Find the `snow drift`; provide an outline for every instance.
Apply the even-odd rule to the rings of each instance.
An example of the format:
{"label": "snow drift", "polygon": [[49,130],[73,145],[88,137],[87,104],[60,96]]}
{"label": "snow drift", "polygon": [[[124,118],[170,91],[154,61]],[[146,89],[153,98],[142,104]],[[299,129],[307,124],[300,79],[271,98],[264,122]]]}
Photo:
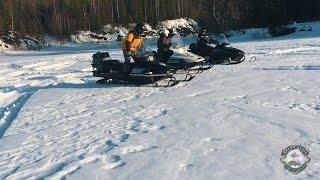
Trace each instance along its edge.
{"label": "snow drift", "polygon": [[42,47],[40,41],[34,38],[24,35],[22,35],[18,33],[13,31],[8,31],[10,32],[2,33],[0,35],[0,51],[17,50],[38,50]]}
{"label": "snow drift", "polygon": [[278,37],[285,36],[295,38],[301,37],[316,36],[319,34],[320,30],[320,22],[315,21],[317,22],[313,22],[297,23],[295,22],[291,24],[283,26],[272,28],[254,28],[239,30],[233,30],[226,32],[227,38],[233,41],[247,41],[254,40],[269,39],[274,37]]}
{"label": "snow drift", "polygon": [[[109,25],[104,26],[101,30],[97,32],[85,31],[81,31],[75,35],[71,35],[71,41],[78,43],[98,43],[111,41],[120,40],[125,36],[134,25],[135,24],[130,24],[128,27]],[[191,34],[194,34],[199,31],[200,28],[197,22],[190,18],[183,18],[179,19],[173,20],[168,20],[160,22],[154,27],[146,23],[145,25],[146,33],[145,33],[147,37],[152,37],[157,36],[161,33],[163,29],[171,29],[175,32],[183,36],[187,36]]]}

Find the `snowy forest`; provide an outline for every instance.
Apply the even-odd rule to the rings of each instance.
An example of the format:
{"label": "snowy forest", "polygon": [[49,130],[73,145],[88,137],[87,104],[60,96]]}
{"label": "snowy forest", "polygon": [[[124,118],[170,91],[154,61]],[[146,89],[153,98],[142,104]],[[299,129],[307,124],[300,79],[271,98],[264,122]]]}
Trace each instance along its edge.
{"label": "snowy forest", "polygon": [[0,31],[14,30],[23,33],[35,35],[39,34],[68,35],[79,30],[90,30],[95,31],[107,24],[125,24],[140,21],[152,24],[162,20],[183,17],[191,17],[214,31],[222,31],[247,27],[266,27],[275,26],[293,21],[300,21],[315,20],[320,17],[320,1],[318,0],[213,0],[116,0],[17,0],[0,0]]}

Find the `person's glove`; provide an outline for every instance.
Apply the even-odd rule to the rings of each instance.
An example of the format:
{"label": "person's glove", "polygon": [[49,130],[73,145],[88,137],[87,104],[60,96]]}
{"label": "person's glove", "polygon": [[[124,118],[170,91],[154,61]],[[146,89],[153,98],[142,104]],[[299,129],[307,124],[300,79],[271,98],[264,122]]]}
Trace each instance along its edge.
{"label": "person's glove", "polygon": [[210,43],[211,40],[209,36],[205,36],[206,43]]}
{"label": "person's glove", "polygon": [[128,51],[127,56],[130,61],[130,62],[134,62],[135,56],[137,55],[133,54],[135,53],[129,52]]}
{"label": "person's glove", "polygon": [[133,55],[131,52],[132,51],[130,51],[125,54],[129,57],[132,57]]}

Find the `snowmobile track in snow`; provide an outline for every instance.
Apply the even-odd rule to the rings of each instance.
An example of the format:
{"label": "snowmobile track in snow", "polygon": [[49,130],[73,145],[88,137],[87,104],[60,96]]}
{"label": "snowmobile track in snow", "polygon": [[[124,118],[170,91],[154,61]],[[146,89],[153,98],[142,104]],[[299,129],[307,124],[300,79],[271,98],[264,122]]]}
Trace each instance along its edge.
{"label": "snowmobile track in snow", "polygon": [[5,132],[10,126],[14,120],[18,115],[20,111],[29,98],[37,91],[31,91],[23,95],[16,100],[12,103],[6,107],[4,109],[1,113],[0,111],[0,121],[2,122],[0,125],[0,139],[4,134]]}

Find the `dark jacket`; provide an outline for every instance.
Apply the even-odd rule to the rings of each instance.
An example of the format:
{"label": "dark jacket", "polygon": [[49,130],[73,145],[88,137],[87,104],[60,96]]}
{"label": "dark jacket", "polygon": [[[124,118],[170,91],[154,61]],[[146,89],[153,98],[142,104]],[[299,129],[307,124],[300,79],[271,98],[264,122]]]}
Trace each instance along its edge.
{"label": "dark jacket", "polygon": [[169,50],[170,46],[170,38],[166,36],[163,34],[161,34],[159,39],[157,43],[158,51],[158,52],[162,52],[164,51]]}
{"label": "dark jacket", "polygon": [[198,36],[198,44],[201,46],[205,46],[210,43],[210,41],[209,36],[205,33],[200,33]]}

